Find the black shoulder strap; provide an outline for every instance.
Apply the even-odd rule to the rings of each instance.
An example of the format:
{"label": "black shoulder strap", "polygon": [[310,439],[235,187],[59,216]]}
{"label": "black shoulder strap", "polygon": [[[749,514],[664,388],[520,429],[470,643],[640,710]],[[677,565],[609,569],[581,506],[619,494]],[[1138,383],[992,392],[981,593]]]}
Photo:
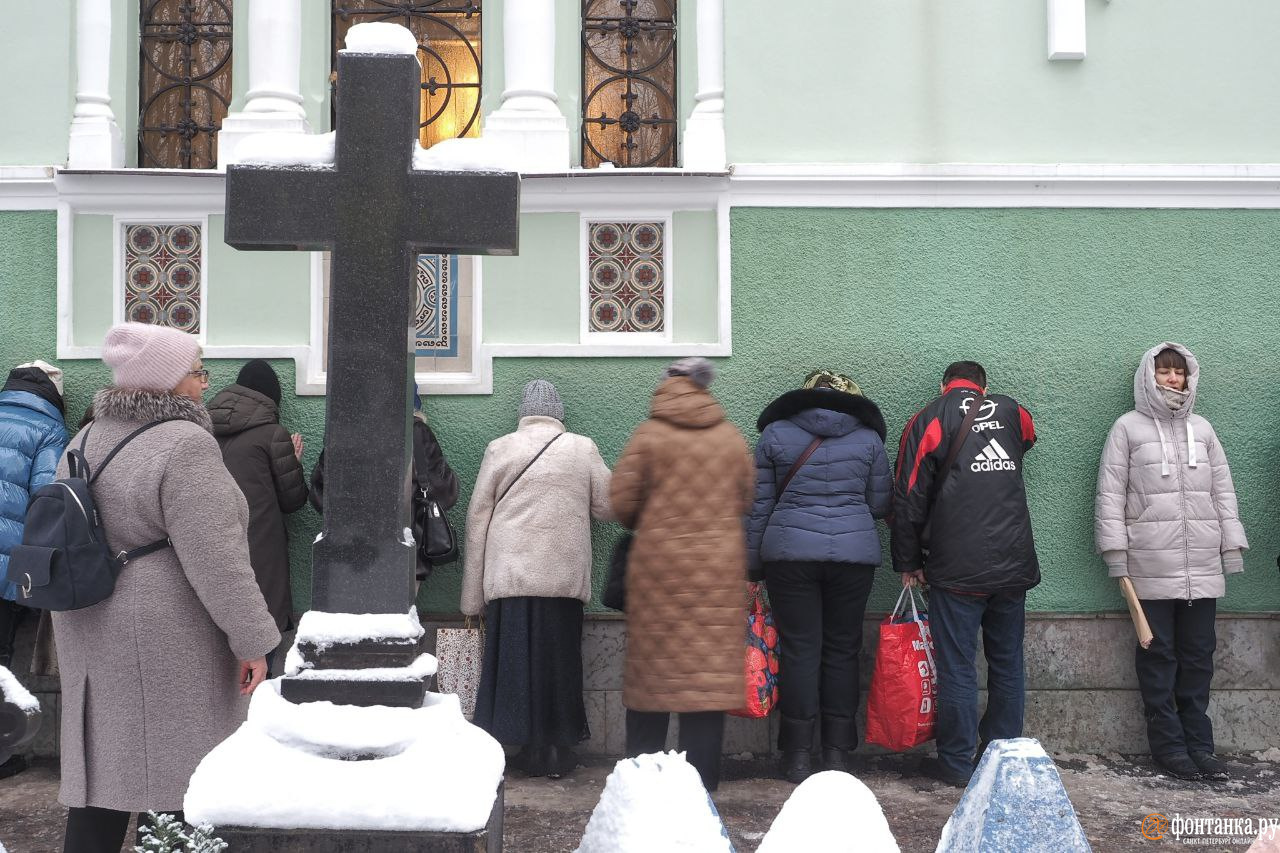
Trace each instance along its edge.
{"label": "black shoulder strap", "polygon": [[930,504],[930,508],[935,503],[948,477],[961,448],[975,421],[979,411],[986,399],[984,395],[979,394],[971,399],[971,404],[962,421],[956,433],[952,437],[949,449],[942,468],[935,481]]}
{"label": "black shoulder strap", "polygon": [[[116,444],[89,478],[89,483],[93,483],[121,449],[136,437],[149,430],[162,424],[177,419],[169,418],[148,423],[137,429]],[[92,426],[91,424],[81,441],[80,452],[83,453],[88,431]]]}
{"label": "black shoulder strap", "polygon": [[824,436],[816,436],[792,465],[777,488],[775,495],[775,501],[779,500],[791,481],[798,471],[803,466],[824,440]]}
{"label": "black shoulder strap", "polygon": [[515,484],[529,469],[538,459],[563,433],[557,433],[554,437],[541,448],[504,490],[495,503],[495,508],[510,491]]}

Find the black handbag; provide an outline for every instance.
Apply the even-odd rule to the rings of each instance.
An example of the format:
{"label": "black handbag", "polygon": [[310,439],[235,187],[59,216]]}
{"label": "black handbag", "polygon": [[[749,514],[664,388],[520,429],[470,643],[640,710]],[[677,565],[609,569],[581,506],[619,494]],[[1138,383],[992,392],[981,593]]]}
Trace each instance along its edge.
{"label": "black handbag", "polygon": [[606,584],[601,596],[601,601],[604,606],[620,611],[625,611],[626,597],[626,572],[629,555],[634,539],[634,534],[628,530],[615,544],[610,561]]}
{"label": "black handbag", "polygon": [[431,567],[455,561],[459,554],[459,549],[456,534],[449,520],[427,489],[420,489],[415,497],[414,532],[418,547],[418,556],[420,561]]}

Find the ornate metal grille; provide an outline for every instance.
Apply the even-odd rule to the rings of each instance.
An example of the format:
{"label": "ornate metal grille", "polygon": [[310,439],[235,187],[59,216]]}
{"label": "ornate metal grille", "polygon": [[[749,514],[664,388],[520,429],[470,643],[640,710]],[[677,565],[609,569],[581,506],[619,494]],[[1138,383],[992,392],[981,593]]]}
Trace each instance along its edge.
{"label": "ornate metal grille", "polygon": [[582,156],[584,168],[608,162],[627,167],[676,166],[676,109],[675,0],[583,0],[583,107]]}
{"label": "ornate metal grille", "polygon": [[231,93],[232,0],[143,0],[140,5],[140,108],[138,128],[138,162],[141,167],[200,169],[216,167],[217,132],[228,109]]}
{"label": "ornate metal grille", "polygon": [[[420,143],[427,147],[440,140],[459,137],[478,136],[481,87],[481,0],[333,0],[333,38],[331,68],[336,69],[336,57],[351,26],[370,21],[387,21],[404,25],[412,31],[418,40],[422,67]],[[339,92],[335,89],[332,96],[335,102]]]}

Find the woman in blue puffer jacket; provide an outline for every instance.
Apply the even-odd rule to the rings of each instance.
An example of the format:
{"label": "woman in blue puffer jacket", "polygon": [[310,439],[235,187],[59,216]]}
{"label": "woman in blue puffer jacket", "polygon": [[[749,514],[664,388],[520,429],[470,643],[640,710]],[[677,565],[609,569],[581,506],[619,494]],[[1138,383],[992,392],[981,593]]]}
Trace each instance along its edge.
{"label": "woman in blue puffer jacket", "polygon": [[757,471],[756,496],[748,527],[748,554],[753,579],[765,578],[780,640],[780,738],[784,778],[797,783],[810,775],[816,720],[820,712],[823,762],[828,770],[846,770],[849,751],[857,744],[855,717],[859,698],[859,655],[862,644],[862,623],[875,568],[881,561],[881,544],[875,520],[884,517],[891,503],[891,473],[883,443],[886,430],[882,413],[846,375],[817,370],[807,377],[803,388],[785,393],[766,408],[756,425],[762,433],[755,452]]}

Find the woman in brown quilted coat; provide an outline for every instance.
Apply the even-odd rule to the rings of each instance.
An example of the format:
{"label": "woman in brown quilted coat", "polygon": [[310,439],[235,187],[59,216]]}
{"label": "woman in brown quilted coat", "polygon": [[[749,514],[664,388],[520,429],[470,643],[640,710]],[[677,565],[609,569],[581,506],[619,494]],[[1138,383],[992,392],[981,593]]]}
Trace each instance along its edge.
{"label": "woman in brown quilted coat", "polygon": [[670,713],[679,713],[679,746],[711,792],[718,786],[725,711],[743,706],[745,697],[744,646],[747,565],[743,518],[752,505],[755,469],[742,436],[707,389],[714,375],[712,364],[700,357],[672,363],[652,399],[649,419],[638,427],[615,466],[611,488],[611,505],[619,521],[636,532],[626,571],[628,637],[623,699],[627,712],[627,755],[634,756],[663,750]]}

